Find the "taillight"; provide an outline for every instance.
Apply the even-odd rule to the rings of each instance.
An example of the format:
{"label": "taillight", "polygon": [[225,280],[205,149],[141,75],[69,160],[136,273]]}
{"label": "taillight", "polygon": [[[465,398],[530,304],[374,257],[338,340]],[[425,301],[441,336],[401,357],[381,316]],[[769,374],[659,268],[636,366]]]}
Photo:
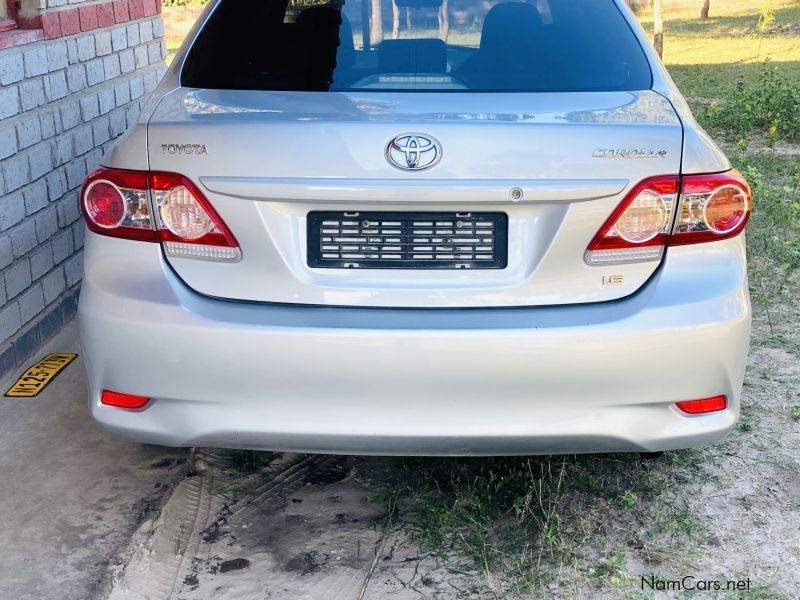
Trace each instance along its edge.
{"label": "taillight", "polygon": [[[605,223],[587,248],[586,262],[591,265],[616,264],[660,260],[666,247],[727,239],[742,232],[750,216],[752,201],[749,186],[737,170],[725,173],[687,176],[681,179],[676,176],[660,177],[645,180],[633,189]],[[677,200],[677,217],[672,220]]]}
{"label": "taillight", "polygon": [[81,205],[88,228],[97,233],[110,236],[146,241],[158,241],[157,233],[153,225],[148,197],[147,174],[143,172],[101,168],[90,174],[83,186],[81,196],[82,200]]}
{"label": "taillight", "polygon": [[179,257],[189,257],[213,260],[232,261],[238,260],[241,256],[237,241],[230,231],[199,189],[187,178],[179,174],[160,172],[151,172],[149,179],[154,205],[158,207],[160,237],[167,254]]}
{"label": "taillight", "polygon": [[682,184],[681,203],[670,245],[679,245],[726,239],[737,235],[744,230],[751,212],[752,199],[749,186],[738,171],[731,171],[726,173],[685,177]]}
{"label": "taillight", "polygon": [[[236,239],[199,189],[187,178],[179,174],[162,172],[150,172],[100,168],[89,175],[82,189],[81,204],[85,219],[90,230],[103,235],[142,241],[161,242],[167,254],[175,256],[227,261],[237,261],[241,255]],[[151,212],[151,199],[155,212]]]}
{"label": "taillight", "polygon": [[592,265],[614,264],[660,259],[668,241],[671,228],[673,211],[678,194],[679,179],[676,175],[647,179],[636,186],[612,214],[589,245],[586,254],[586,262]]}

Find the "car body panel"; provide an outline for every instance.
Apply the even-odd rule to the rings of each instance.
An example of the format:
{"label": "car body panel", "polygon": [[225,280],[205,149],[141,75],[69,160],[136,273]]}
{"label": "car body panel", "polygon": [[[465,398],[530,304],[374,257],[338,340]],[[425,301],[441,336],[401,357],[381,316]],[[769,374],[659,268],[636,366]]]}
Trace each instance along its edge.
{"label": "car body panel", "polygon": [[[90,410],[101,425],[116,434],[150,443],[369,454],[529,454],[559,452],[654,451],[712,443],[725,435],[736,422],[750,328],[750,312],[742,238],[672,249],[660,271],[641,291],[626,300],[569,307],[429,310],[270,306],[208,299],[191,291],[175,276],[155,245],[108,239],[89,233],[86,244],[87,270],[79,308],[85,360],[89,369]],[[673,402],[727,394],[729,410],[693,418],[677,412]],[[101,389],[113,389],[156,398],[146,409],[129,412],[100,404]]]}

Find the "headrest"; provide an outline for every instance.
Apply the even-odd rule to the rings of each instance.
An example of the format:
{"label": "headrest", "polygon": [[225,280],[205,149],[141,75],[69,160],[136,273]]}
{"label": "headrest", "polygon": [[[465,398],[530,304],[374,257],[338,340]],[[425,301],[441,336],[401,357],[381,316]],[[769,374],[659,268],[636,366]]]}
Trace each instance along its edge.
{"label": "headrest", "polygon": [[533,5],[522,2],[509,2],[496,5],[487,13],[483,25],[480,44],[480,49],[495,52],[511,48],[517,48],[521,45],[525,45],[529,39],[543,24],[539,12]]}
{"label": "headrest", "polygon": [[396,40],[384,40],[378,47],[378,64],[380,73],[445,73],[447,64],[447,53],[445,43],[439,39],[400,39]]}
{"label": "headrest", "polygon": [[342,18],[340,11],[330,6],[318,6],[305,9],[298,15],[295,22],[298,28],[302,28],[306,34],[329,35],[333,32],[338,33]]}

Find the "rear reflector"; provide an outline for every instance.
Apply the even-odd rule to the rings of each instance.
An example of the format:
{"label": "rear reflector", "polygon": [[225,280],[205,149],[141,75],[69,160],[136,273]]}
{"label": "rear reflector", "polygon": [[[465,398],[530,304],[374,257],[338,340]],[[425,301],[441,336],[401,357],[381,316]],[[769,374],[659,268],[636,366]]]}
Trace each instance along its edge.
{"label": "rear reflector", "polygon": [[151,399],[147,397],[126,394],[105,390],[103,390],[101,398],[101,403],[105,405],[121,408],[134,409],[138,409],[144,407]]}
{"label": "rear reflector", "polygon": [[727,407],[727,399],[725,395],[704,399],[680,402],[676,403],[676,406],[685,413],[694,415],[699,414],[703,414],[725,410]]}

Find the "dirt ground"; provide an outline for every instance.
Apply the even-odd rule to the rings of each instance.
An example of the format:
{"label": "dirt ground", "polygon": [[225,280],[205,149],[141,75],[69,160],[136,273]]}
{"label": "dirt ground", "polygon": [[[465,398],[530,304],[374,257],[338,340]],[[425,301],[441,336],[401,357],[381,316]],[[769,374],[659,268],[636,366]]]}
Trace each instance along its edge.
{"label": "dirt ground", "polygon": [[[161,504],[185,472],[187,451],[127,443],[109,437],[96,428],[87,415],[87,395],[82,357],[78,357],[40,395],[30,398],[0,398],[0,591],[0,600],[93,600],[107,597],[114,572],[126,565],[125,553],[133,533]],[[52,352],[80,353],[77,325],[73,320],[42,348],[36,360]],[[15,373],[0,382],[3,394],[20,373]]]}

